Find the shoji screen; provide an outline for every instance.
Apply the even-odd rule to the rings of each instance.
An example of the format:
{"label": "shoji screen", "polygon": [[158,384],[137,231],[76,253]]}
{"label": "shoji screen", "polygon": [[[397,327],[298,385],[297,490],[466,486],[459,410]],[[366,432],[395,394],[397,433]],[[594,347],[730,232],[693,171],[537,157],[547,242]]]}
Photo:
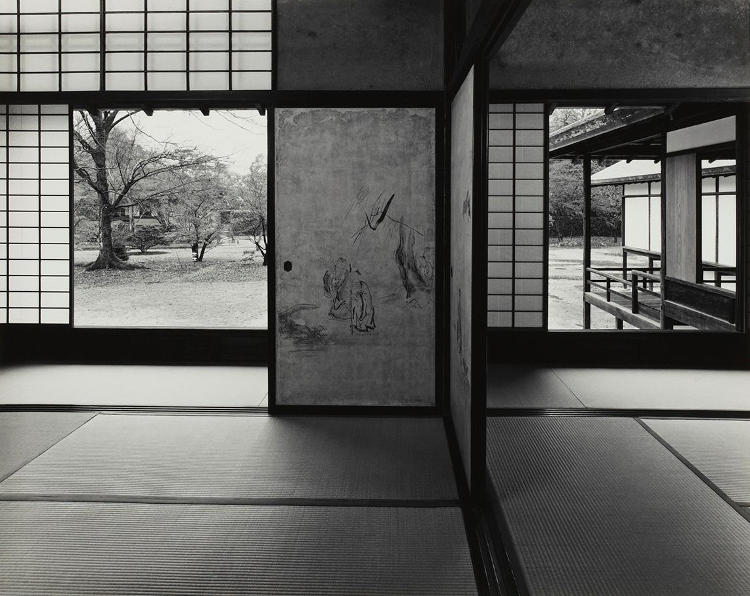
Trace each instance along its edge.
{"label": "shoji screen", "polygon": [[623,185],[625,246],[659,253],[661,252],[661,182],[644,182]]}
{"label": "shoji screen", "polygon": [[0,0],[0,91],[167,90],[209,89],[214,90],[271,89],[272,0]]}
{"label": "shoji screen", "polygon": [[[703,261],[732,267],[736,265],[736,176],[714,176],[702,178],[701,248]],[[710,273],[706,272],[705,277],[710,278]]]}
{"label": "shoji screen", "polygon": [[70,266],[69,257],[70,236],[69,225],[69,119],[67,106],[53,105],[1,105],[0,110],[0,150],[2,159],[0,205],[0,323],[69,323]]}
{"label": "shoji screen", "polygon": [[544,104],[490,104],[489,126],[488,303],[488,327],[542,327],[544,323],[544,250],[545,201],[544,197],[546,125]]}
{"label": "shoji screen", "polygon": [[467,478],[471,482],[473,441],[472,436],[473,398],[476,388],[472,389],[473,301],[473,221],[475,156],[475,104],[481,100],[475,93],[475,71],[472,67],[451,104],[450,159],[450,280],[450,406],[452,421]]}

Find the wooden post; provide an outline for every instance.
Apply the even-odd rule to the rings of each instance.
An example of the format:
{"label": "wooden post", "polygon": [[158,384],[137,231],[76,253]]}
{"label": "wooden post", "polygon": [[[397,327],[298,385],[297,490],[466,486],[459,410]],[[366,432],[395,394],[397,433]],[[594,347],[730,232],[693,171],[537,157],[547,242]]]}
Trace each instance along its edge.
{"label": "wooden post", "polygon": [[[653,256],[649,256],[648,258],[649,266],[649,270],[648,272],[653,275],[654,271],[654,260]],[[650,280],[649,287],[649,289],[653,291],[654,285],[654,284],[653,280]]]}
{"label": "wooden post", "polygon": [[[588,269],[591,265],[591,157],[588,153],[583,160],[583,188],[584,192],[583,197],[584,218],[583,225],[583,255],[584,285],[583,290],[585,294],[590,290],[588,282],[589,278]],[[591,329],[591,305],[584,300],[583,303],[583,329]]]}
{"label": "wooden post", "polygon": [[667,212],[666,205],[667,190],[666,192],[667,180],[666,139],[666,131],[661,136],[662,151],[660,165],[660,174],[661,186],[660,191],[661,235],[660,258],[660,269],[659,273],[660,281],[659,289],[660,293],[660,325],[661,329],[671,329],[672,325],[664,313],[664,290],[667,262],[666,246],[667,248],[666,235],[666,216]]}
{"label": "wooden post", "polygon": [[[627,274],[628,268],[628,252],[623,248],[622,261],[622,274],[623,280],[626,280],[628,276]],[[623,283],[623,289],[627,288],[627,284]]]}
{"label": "wooden post", "polygon": [[633,272],[631,279],[631,311],[635,314],[639,313],[638,294],[638,276],[636,272]]}

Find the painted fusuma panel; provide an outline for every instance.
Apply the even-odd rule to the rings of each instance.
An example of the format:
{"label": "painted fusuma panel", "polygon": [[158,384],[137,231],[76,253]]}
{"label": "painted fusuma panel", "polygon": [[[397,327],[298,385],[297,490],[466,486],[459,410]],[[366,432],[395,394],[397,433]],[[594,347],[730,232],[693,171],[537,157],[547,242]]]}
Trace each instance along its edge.
{"label": "painted fusuma panel", "polygon": [[433,405],[435,401],[435,322],[434,299],[435,241],[435,114],[433,109],[314,109],[276,109],[276,182],[275,193],[276,243],[277,374],[276,398],[277,404],[354,405]]}
{"label": "painted fusuma panel", "polygon": [[474,94],[474,75],[472,69],[462,85],[453,102],[451,112],[451,129],[450,270],[450,402],[453,419],[466,474],[470,476],[471,432],[471,374],[472,240],[472,222],[474,138],[473,124]]}

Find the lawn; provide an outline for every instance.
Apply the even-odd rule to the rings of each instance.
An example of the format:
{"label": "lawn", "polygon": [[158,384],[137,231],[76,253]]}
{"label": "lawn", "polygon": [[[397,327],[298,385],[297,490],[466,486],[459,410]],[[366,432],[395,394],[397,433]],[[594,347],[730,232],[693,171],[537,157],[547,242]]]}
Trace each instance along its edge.
{"label": "lawn", "polygon": [[156,247],[144,254],[130,250],[129,261],[137,269],[126,271],[85,271],[84,266],[94,260],[97,254],[96,249],[76,249],[74,257],[74,322],[76,326],[121,327],[267,328],[267,299],[266,270],[259,255],[250,253],[254,247],[248,239],[239,239],[234,243],[228,240],[206,252],[203,262],[193,262],[190,247]]}

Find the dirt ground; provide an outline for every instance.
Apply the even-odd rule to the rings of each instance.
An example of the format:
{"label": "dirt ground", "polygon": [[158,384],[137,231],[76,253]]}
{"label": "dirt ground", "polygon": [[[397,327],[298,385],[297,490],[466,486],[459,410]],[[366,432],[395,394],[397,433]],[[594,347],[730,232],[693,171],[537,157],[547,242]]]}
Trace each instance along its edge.
{"label": "dirt ground", "polygon": [[250,253],[253,247],[248,239],[239,239],[236,243],[225,243],[209,249],[201,263],[193,262],[190,247],[156,247],[145,254],[130,250],[129,262],[139,268],[128,271],[84,271],[85,265],[95,259],[97,250],[76,250],[74,278],[74,322],[75,326],[122,327],[267,328],[267,297],[266,270],[259,255]]}
{"label": "dirt ground", "polygon": [[[188,247],[156,247],[144,255],[131,250],[129,262],[140,267],[131,271],[84,271],[84,266],[96,258],[97,250],[75,250],[74,322],[76,326],[121,327],[267,328],[267,299],[266,268],[262,266],[260,256],[249,254],[252,246],[248,239],[239,239],[237,243],[225,243],[208,250],[203,263],[194,263]],[[549,329],[582,329],[582,247],[551,246],[549,253]],[[619,246],[592,248],[592,265],[597,266],[621,266]],[[592,329],[613,329],[615,325],[613,316],[592,307]]]}
{"label": "dirt ground", "polygon": [[[548,303],[549,329],[582,329],[583,309],[583,268],[582,264],[583,252],[582,247],[571,247],[549,246],[549,299]],[[613,267],[621,266],[622,260],[619,246],[592,248],[592,266]],[[615,329],[614,317],[597,308],[591,308],[591,329]],[[631,257],[628,265],[641,265],[637,258]],[[625,328],[631,328],[626,323]]]}

